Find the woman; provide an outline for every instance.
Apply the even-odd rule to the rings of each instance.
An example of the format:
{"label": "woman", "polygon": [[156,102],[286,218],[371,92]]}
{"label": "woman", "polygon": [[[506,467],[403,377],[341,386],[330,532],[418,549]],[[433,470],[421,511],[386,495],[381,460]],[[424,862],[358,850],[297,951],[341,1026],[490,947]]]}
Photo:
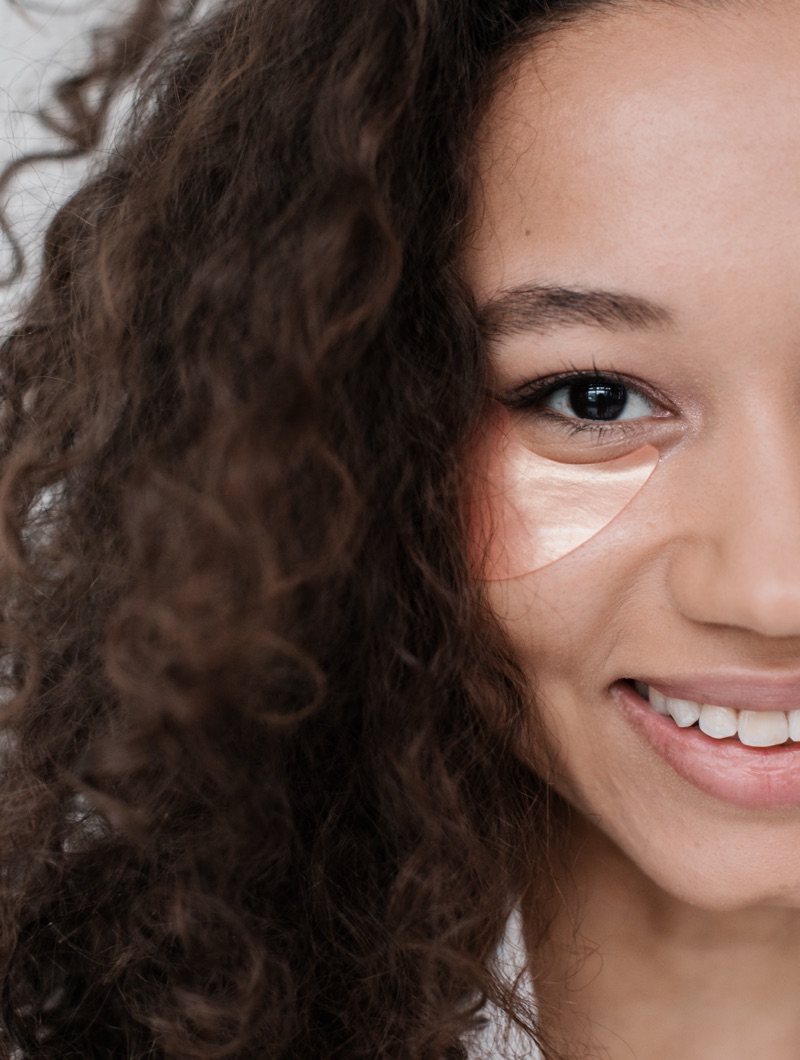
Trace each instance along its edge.
{"label": "woman", "polygon": [[89,105],[97,82],[110,86],[94,118],[73,105],[74,131],[95,142],[104,106],[160,34],[130,119],[94,177],[52,221],[39,282],[4,349],[3,533],[8,755],[3,779],[2,1006],[9,1057],[412,1057],[507,1056],[794,1057],[800,968],[800,760],[792,740],[800,707],[797,422],[800,14],[793,4],[629,2],[333,3],[237,0],[192,21],[163,22],[149,3],[66,98]]}

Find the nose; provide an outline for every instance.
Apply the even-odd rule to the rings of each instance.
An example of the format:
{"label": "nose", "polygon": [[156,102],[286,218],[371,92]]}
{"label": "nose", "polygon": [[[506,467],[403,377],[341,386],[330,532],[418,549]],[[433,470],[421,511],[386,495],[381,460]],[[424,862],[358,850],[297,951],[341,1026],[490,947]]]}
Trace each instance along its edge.
{"label": "nose", "polygon": [[676,496],[673,503],[684,508],[685,531],[671,556],[669,571],[670,592],[679,612],[699,623],[739,627],[767,637],[800,637],[800,440],[796,427],[783,433],[741,430],[739,436],[718,444],[695,481],[688,507]]}

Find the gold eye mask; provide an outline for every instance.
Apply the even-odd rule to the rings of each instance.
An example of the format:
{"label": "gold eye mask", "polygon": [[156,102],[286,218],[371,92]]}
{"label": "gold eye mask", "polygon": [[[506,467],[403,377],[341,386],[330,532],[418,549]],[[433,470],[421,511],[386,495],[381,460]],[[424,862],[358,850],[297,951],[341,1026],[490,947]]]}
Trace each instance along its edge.
{"label": "gold eye mask", "polygon": [[487,581],[511,580],[536,571],[568,555],[594,537],[623,512],[649,479],[658,462],[660,452],[649,444],[616,459],[590,463],[565,463],[535,453],[514,437],[508,426],[508,416],[503,416],[491,429],[487,444],[483,503],[475,521],[482,547],[482,578]]}

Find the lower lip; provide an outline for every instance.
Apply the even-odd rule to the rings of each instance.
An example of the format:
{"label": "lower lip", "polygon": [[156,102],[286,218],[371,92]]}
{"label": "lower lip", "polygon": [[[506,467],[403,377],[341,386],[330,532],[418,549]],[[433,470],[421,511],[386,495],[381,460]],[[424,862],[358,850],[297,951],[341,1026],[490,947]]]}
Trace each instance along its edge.
{"label": "lower lip", "polygon": [[800,806],[800,742],[766,748],[748,748],[734,738],[715,740],[694,727],[681,729],[671,718],[658,714],[628,683],[620,682],[612,686],[612,692],[630,725],[678,775],[704,793],[733,805],[749,809],[762,809]]}

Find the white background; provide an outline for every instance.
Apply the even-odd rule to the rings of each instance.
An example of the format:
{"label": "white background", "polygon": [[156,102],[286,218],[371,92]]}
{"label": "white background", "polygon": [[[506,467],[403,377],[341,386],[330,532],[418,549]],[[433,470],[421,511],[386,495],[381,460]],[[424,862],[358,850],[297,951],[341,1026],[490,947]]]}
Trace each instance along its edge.
{"label": "white background", "polygon": [[[95,26],[112,24],[120,17],[113,12],[121,6],[114,0],[20,0],[17,7],[9,0],[0,0],[0,167],[21,152],[37,150],[56,142],[52,134],[35,118],[36,110],[50,101],[52,85],[67,74],[78,72],[89,51],[89,31]],[[29,277],[35,272],[43,227],[55,207],[81,179],[85,166],[73,162],[66,165],[55,163],[35,164],[21,175],[7,195],[4,205],[10,212],[17,234],[24,240]],[[21,288],[18,284],[17,291],[0,288],[0,335],[10,318],[14,298]],[[10,262],[6,240],[0,240],[0,274],[6,275]]]}

